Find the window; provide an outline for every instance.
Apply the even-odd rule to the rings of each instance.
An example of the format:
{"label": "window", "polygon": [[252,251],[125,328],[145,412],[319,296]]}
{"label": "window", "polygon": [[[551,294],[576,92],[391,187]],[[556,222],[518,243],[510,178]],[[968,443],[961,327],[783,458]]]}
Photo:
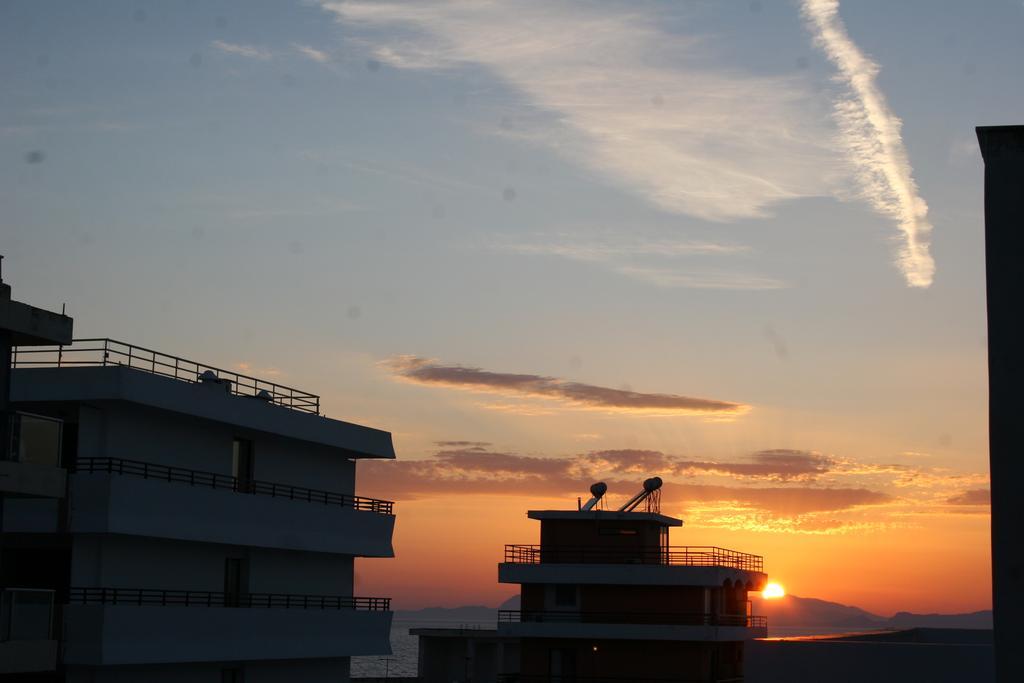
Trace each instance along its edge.
{"label": "window", "polygon": [[574,585],[555,585],[555,605],[558,607],[575,607],[577,604],[577,587]]}
{"label": "window", "polygon": [[54,596],[55,591],[46,589],[33,589],[13,588],[0,591],[0,641],[19,640],[44,640],[51,638]]}
{"label": "window", "polygon": [[236,478],[238,485],[240,491],[249,491],[254,477],[254,452],[252,440],[236,437],[233,442],[232,465],[232,476]]}
{"label": "window", "polygon": [[58,419],[25,413],[17,413],[12,416],[10,453],[13,460],[55,466],[59,466],[63,422]]}
{"label": "window", "polygon": [[242,668],[238,667],[234,667],[230,668],[221,669],[221,683],[244,683],[244,673]]}
{"label": "window", "polygon": [[248,594],[248,565],[247,560],[240,558],[227,558],[225,562],[224,585],[224,601],[226,607],[238,607],[243,606],[244,599]]}

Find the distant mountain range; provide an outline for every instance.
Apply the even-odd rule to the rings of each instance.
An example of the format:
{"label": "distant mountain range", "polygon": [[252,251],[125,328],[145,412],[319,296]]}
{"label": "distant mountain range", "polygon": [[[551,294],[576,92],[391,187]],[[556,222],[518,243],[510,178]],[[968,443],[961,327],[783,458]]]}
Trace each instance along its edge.
{"label": "distant mountain range", "polygon": [[[859,608],[822,600],[791,595],[776,599],[764,600],[756,594],[751,594],[753,613],[768,616],[770,629],[836,629],[937,628],[992,629],[992,611],[986,610],[961,614],[916,614],[908,612],[899,612],[888,618],[868,612]],[[496,623],[498,609],[519,609],[519,596],[513,596],[496,608],[481,606],[467,606],[451,608],[435,607],[416,610],[397,610],[395,620],[423,622],[442,622],[448,624],[487,625]]]}
{"label": "distant mountain range", "polygon": [[753,613],[766,615],[770,626],[776,628],[943,628],[992,629],[992,611],[988,610],[959,614],[918,614],[900,611],[891,617],[884,617],[856,607],[817,599],[788,595],[781,598],[766,600],[755,594],[751,594]]}

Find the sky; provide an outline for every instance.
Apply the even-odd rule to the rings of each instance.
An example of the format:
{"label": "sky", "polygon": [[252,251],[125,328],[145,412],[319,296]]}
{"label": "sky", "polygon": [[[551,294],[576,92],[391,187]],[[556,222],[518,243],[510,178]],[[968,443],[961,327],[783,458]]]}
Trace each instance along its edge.
{"label": "sky", "polygon": [[396,559],[357,561],[357,593],[393,596],[397,609],[499,603],[517,590],[495,582],[504,543],[535,543],[539,532],[525,510],[574,507],[592,481],[608,481],[610,506],[628,499],[649,475],[666,479],[661,510],[686,520],[672,544],[721,546],[763,555],[769,576],[793,594],[845,602],[879,613],[968,611],[990,607],[982,172],[973,126],[1021,123],[1024,2],[1002,0],[980,3],[916,1],[465,2],[59,2],[14,0],[0,4],[0,253],[16,298],[73,315],[78,337],[111,337],[320,393],[326,415],[392,431],[398,460],[358,463],[358,493],[397,501]]}

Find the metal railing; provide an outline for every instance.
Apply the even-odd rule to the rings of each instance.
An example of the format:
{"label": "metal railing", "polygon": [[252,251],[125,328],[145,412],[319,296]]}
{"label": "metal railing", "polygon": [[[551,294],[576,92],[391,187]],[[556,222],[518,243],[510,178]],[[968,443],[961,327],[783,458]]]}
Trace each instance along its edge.
{"label": "metal railing", "polygon": [[763,557],[712,546],[670,546],[659,548],[620,549],[592,546],[550,546],[509,544],[505,546],[505,563],[517,564],[565,563],[594,564],[643,564],[685,566],[727,567],[749,571],[763,572]]}
{"label": "metal railing", "polygon": [[382,500],[257,480],[247,480],[227,475],[125,459],[105,458],[80,458],[68,468],[70,472],[91,474],[100,473],[135,476],[143,478],[232,491],[238,493],[269,496],[307,502],[339,506],[386,515],[393,515],[393,501]]}
{"label": "metal railing", "polygon": [[634,676],[622,677],[584,677],[569,675],[548,674],[544,675],[530,675],[505,673],[497,676],[497,683],[743,683],[744,677],[716,678],[712,679],[704,678],[699,679],[674,677],[668,678],[638,678]]}
{"label": "metal railing", "polygon": [[499,623],[588,623],[633,625],[730,626],[750,628],[767,628],[767,617],[763,616],[699,613],[660,612],[653,611],[635,612],[547,611],[522,610],[499,610]]}
{"label": "metal railing", "polygon": [[12,368],[49,367],[63,368],[93,366],[123,366],[192,383],[213,382],[222,384],[234,395],[252,397],[292,409],[319,415],[320,396],[287,386],[134,345],[107,338],[75,339],[70,346],[15,347],[12,351]]}
{"label": "metal railing", "polygon": [[390,610],[390,598],[266,593],[233,593],[202,591],[99,587],[70,587],[68,597],[69,604],[88,605],[177,606],[245,608],[274,608],[340,610],[385,611]]}

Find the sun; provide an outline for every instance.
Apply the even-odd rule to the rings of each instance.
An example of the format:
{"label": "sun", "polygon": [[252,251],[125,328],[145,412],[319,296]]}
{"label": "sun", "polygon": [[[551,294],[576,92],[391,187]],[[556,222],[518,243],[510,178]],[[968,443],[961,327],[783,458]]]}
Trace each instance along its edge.
{"label": "sun", "polygon": [[768,583],[762,591],[761,594],[763,599],[775,599],[784,597],[786,594],[784,587],[780,584],[776,583]]}

